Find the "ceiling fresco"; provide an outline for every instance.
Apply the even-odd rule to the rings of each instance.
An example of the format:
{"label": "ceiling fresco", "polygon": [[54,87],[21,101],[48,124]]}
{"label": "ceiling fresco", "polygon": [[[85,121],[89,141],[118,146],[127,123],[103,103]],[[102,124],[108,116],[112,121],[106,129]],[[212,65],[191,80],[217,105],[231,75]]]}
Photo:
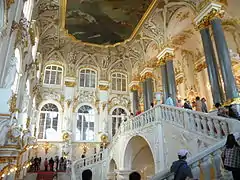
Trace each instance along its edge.
{"label": "ceiling fresco", "polygon": [[65,27],[68,31],[68,33],[72,35],[77,39],[85,42],[97,44],[113,44],[124,41],[124,40],[129,38],[140,20],[144,14],[147,10],[152,1],[153,0],[68,0],[66,8],[66,18]]}

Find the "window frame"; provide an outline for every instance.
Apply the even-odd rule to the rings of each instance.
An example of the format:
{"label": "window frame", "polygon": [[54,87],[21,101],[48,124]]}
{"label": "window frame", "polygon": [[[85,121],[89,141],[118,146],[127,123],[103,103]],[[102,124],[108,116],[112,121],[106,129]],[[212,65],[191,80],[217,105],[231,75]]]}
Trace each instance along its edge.
{"label": "window frame", "polygon": [[[97,71],[91,68],[82,68],[80,69],[78,75],[79,73],[78,88],[80,89],[84,89],[95,90],[97,87],[97,78],[98,76]],[[90,72],[88,75],[91,77],[93,71],[95,74],[95,86],[93,87],[89,87],[85,86],[86,82],[87,82],[86,80],[86,76],[87,72],[86,72],[88,69]],[[81,86],[81,74],[84,74],[84,86]],[[89,78],[88,80],[89,82],[88,81],[89,85],[91,82],[91,78]],[[81,73],[81,71],[85,71],[85,72],[86,73]]]}
{"label": "window frame", "polygon": [[[43,86],[48,86],[46,87],[53,86],[58,87],[62,86],[63,80],[63,73],[64,71],[62,66],[53,64],[49,64],[51,65],[46,65],[44,69],[44,75],[43,82]],[[56,84],[57,80],[57,76],[56,74],[55,80],[55,84],[50,84],[51,80],[52,72],[54,71],[58,73],[61,72],[61,78],[60,76],[61,80],[60,78],[60,84]],[[46,75],[46,71],[50,71],[48,82],[50,83],[45,83]],[[53,70],[52,67],[53,67],[56,66],[56,70]],[[57,69],[60,68],[61,68],[61,71]],[[47,69],[47,67],[50,67],[50,69]]]}
{"label": "window frame", "polygon": [[[128,78],[127,74],[120,72],[115,72],[111,73],[111,91],[114,93],[122,94],[123,93],[127,93],[128,91],[128,87],[127,89],[128,85]],[[120,80],[120,77],[116,77],[119,75],[121,75],[121,86],[121,90],[118,90],[117,86],[117,82],[119,78]],[[126,80],[126,84],[125,87],[126,85],[125,89],[126,89],[124,92],[123,87],[123,82],[124,78]],[[116,89],[113,89],[113,82],[114,80],[112,79],[116,79]],[[117,76],[115,77],[113,77],[115,75]]]}
{"label": "window frame", "polygon": [[[54,141],[59,140],[59,138],[55,139],[50,139],[44,138],[45,137],[47,122],[47,114],[53,113],[53,112],[57,114],[57,127],[56,125],[57,130],[56,131],[58,135],[60,131],[60,127],[61,128],[59,125],[61,124],[59,124],[60,120],[60,113],[59,109],[57,105],[51,102],[47,103],[45,103],[41,108],[40,112],[39,113],[38,125],[37,138],[38,141]],[[41,114],[44,114],[44,119],[43,128],[42,135],[43,133],[43,138],[41,139],[39,137],[41,122]],[[44,107],[49,105],[50,104],[51,104],[55,106],[56,106],[57,110],[58,111],[53,111],[47,110],[49,111],[43,110],[42,110]],[[52,116],[50,124],[50,128],[53,128],[54,125],[53,124],[54,119]]]}
{"label": "window frame", "polygon": [[[111,131],[112,138],[116,133],[116,127],[117,119],[121,121],[119,122],[118,123],[118,130],[123,120],[121,119],[123,118],[122,114],[125,114],[123,115],[128,116],[128,113],[124,108],[120,107],[115,107],[111,113],[111,128],[112,126]],[[114,114],[113,114],[116,110],[120,110],[119,109],[123,110],[124,113],[118,115]],[[116,122],[115,121],[115,126],[113,126],[113,118],[115,118]]]}

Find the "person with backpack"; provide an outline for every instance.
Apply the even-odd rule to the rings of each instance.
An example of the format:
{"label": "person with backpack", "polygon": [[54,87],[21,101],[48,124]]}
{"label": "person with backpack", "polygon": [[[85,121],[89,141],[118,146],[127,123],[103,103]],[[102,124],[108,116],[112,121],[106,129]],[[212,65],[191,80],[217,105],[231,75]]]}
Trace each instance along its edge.
{"label": "person with backpack", "polygon": [[184,149],[181,149],[178,153],[178,158],[179,160],[173,162],[172,166],[171,167],[170,171],[174,173],[174,180],[186,180],[184,179],[188,178],[192,179],[193,177],[191,170],[191,169],[188,165],[186,161],[187,157],[188,151]]}

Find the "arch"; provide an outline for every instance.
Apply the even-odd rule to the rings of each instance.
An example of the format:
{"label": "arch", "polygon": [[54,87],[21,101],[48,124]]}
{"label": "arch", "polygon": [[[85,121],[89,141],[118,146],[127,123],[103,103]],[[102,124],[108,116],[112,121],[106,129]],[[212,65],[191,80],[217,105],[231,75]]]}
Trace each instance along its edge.
{"label": "arch", "polygon": [[128,115],[130,115],[130,112],[129,111],[126,107],[120,105],[116,106],[112,107],[112,108],[109,112],[110,115],[112,115],[113,111],[118,108],[120,108],[124,110],[127,114]]}
{"label": "arch", "polygon": [[118,168],[118,167],[115,160],[113,159],[111,159],[109,165],[109,172],[114,172],[116,168],[117,170]]}
{"label": "arch", "polygon": [[124,169],[132,169],[138,172],[142,172],[141,173],[143,179],[147,177],[147,176],[151,176],[155,174],[155,164],[153,152],[149,142],[148,143],[147,139],[141,136],[133,136],[128,142],[125,149],[123,159],[124,157],[123,161]]}
{"label": "arch", "polygon": [[138,172],[134,171],[136,172],[132,172],[129,176],[129,180],[141,180],[141,176]]}
{"label": "arch", "polygon": [[82,174],[82,180],[92,180],[92,171],[89,169],[87,169],[83,171]]}
{"label": "arch", "polygon": [[41,102],[38,106],[38,110],[41,111],[42,107],[46,104],[50,103],[56,105],[59,111],[59,112],[63,112],[63,109],[61,105],[58,101],[54,100],[50,100],[52,99],[48,100],[45,100]]}
{"label": "arch", "polygon": [[78,109],[83,106],[86,105],[91,107],[92,109],[93,107],[94,113],[95,114],[97,114],[98,110],[97,109],[93,104],[84,102],[85,103],[81,103],[77,105],[74,112],[77,113],[78,113]]}

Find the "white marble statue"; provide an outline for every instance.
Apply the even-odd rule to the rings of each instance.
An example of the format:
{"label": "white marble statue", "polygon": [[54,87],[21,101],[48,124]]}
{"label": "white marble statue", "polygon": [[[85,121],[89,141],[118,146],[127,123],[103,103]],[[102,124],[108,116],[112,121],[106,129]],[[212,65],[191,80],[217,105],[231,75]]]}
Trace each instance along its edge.
{"label": "white marble statue", "polygon": [[12,56],[11,59],[8,64],[8,68],[5,79],[4,84],[4,86],[2,87],[7,88],[11,88],[11,87],[13,84],[14,83],[17,70],[16,64],[17,62],[17,58],[14,56]]}
{"label": "white marble statue", "polygon": [[7,136],[8,132],[10,128],[10,120],[6,119],[7,120],[1,120],[0,123],[0,131],[1,129],[0,134],[0,146],[4,146],[6,144]]}

